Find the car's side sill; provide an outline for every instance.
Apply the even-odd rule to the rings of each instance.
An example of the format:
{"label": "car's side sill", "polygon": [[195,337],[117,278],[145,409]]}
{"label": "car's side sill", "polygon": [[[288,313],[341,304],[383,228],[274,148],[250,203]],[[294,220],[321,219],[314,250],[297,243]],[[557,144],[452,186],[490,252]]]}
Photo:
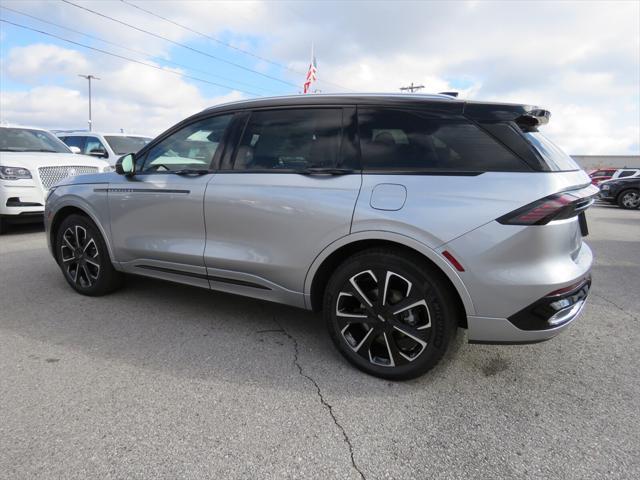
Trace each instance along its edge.
{"label": "car's side sill", "polygon": [[255,283],[236,279],[197,273],[184,271],[162,267],[149,265],[136,265],[136,268],[140,268],[144,269],[157,271],[171,274],[182,275],[201,279],[214,281],[236,285],[254,288],[266,290],[271,290],[269,287]]}

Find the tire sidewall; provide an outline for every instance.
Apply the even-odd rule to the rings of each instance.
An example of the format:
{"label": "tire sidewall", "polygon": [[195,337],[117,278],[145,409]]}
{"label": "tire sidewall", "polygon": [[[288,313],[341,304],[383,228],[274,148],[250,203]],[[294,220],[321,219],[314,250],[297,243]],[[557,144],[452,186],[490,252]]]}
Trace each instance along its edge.
{"label": "tire sidewall", "polygon": [[640,190],[632,188],[624,190],[619,194],[618,198],[618,202],[617,202],[619,206],[620,207],[624,209],[639,209],[640,207],[640,203],[638,206],[634,207],[628,207],[623,204],[623,199],[625,195],[629,193],[633,193],[640,194]]}
{"label": "tire sidewall", "polygon": [[[423,261],[397,254],[372,252],[357,255],[346,261],[333,274],[325,290],[323,313],[328,330],[332,340],[342,355],[358,368],[370,374],[384,378],[398,380],[413,378],[423,374],[435,366],[445,352],[451,338],[456,331],[455,320],[455,313],[451,296],[440,276]],[[418,288],[427,301],[431,317],[432,328],[426,348],[417,359],[410,363],[399,367],[386,367],[374,365],[356,353],[347,345],[338,327],[335,312],[335,304],[338,294],[350,277],[358,273],[373,268],[387,269],[404,276],[414,284],[414,288]]]}
{"label": "tire sidewall", "polygon": [[[90,296],[102,295],[111,289],[111,285],[113,274],[113,267],[111,263],[107,247],[99,230],[89,218],[81,215],[71,215],[63,220],[56,233],[55,250],[55,257],[65,279],[70,286],[79,293]],[[77,286],[67,274],[61,259],[61,246],[64,233],[67,229],[77,225],[83,227],[92,236],[96,243],[100,258],[100,272],[98,278],[92,286],[88,287]]]}

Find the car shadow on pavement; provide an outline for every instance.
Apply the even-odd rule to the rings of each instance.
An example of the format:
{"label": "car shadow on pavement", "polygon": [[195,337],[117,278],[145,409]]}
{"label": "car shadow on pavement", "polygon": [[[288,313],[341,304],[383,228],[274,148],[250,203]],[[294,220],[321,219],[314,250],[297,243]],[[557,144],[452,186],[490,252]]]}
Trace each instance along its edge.
{"label": "car shadow on pavement", "polygon": [[37,222],[35,223],[14,223],[16,224],[10,223],[7,225],[7,229],[3,236],[21,235],[42,232],[44,232],[44,222]]}
{"label": "car shadow on pavement", "polygon": [[[33,269],[24,270],[21,265],[10,265],[4,274],[13,279],[12,285],[2,296],[12,297],[0,315],[0,327],[44,343],[49,357],[61,358],[55,367],[64,368],[65,356],[85,355],[88,361],[99,365],[105,360],[122,363],[135,371],[150,370],[183,378],[206,380],[212,378],[237,383],[260,384],[269,388],[308,389],[309,385],[299,372],[300,367],[305,375],[326,377],[346,391],[360,384],[365,394],[372,386],[386,381],[369,376],[355,369],[344,360],[331,343],[320,314],[268,302],[135,276],[127,276],[125,288],[107,296],[94,298],[79,295],[70,289],[52,260],[44,253],[37,253],[32,260],[41,265],[36,276]],[[451,367],[465,335],[460,334],[439,366],[429,374],[416,380],[404,383],[408,386],[417,383],[424,385]],[[40,352],[24,352],[25,359],[30,355],[41,356]],[[29,291],[17,285],[30,285]],[[39,292],[35,302],[33,295],[34,291]]]}

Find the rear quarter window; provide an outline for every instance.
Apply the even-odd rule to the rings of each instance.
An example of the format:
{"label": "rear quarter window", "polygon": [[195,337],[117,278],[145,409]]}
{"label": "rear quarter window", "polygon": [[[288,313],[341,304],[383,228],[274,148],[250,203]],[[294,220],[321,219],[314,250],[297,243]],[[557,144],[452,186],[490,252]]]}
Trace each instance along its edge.
{"label": "rear quarter window", "polygon": [[524,132],[524,136],[529,143],[534,147],[547,164],[551,171],[572,171],[581,169],[579,165],[567,154],[539,131],[533,131],[529,132]]}
{"label": "rear quarter window", "polygon": [[358,119],[363,168],[367,171],[438,172],[531,171],[522,160],[479,127],[463,117],[440,117],[418,111],[387,108],[358,108]]}

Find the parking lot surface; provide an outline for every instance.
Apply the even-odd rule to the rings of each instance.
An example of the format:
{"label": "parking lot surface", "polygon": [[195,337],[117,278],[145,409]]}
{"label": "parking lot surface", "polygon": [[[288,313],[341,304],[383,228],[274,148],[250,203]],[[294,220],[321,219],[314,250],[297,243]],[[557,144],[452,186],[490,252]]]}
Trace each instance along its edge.
{"label": "parking lot surface", "polygon": [[587,240],[596,255],[592,293],[581,319],[568,331],[550,342],[526,346],[468,346],[462,329],[452,349],[437,368],[418,380],[396,383],[370,377],[350,367],[331,345],[319,315],[278,305],[131,276],[123,290],[102,298],[86,298],[71,291],[48,252],[41,226],[17,226],[0,239],[0,478],[35,478],[278,478],[397,478],[640,479],[640,212],[600,205],[588,211],[591,234]]}

